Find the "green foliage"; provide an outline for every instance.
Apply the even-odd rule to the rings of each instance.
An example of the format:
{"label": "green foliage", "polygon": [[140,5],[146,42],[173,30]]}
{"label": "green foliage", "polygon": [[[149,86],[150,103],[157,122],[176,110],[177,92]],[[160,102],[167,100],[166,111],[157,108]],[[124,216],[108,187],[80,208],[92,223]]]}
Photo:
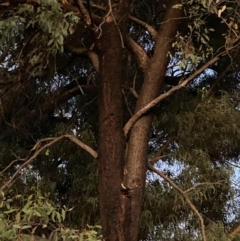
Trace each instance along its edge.
{"label": "green foliage", "polygon": [[[206,159],[209,157],[203,155],[194,148],[197,147],[216,161],[221,162],[221,155],[214,157],[214,154],[222,152],[222,156],[228,159],[238,159],[234,151],[238,146],[237,136],[239,136],[240,130],[240,125],[238,124],[239,112],[235,108],[235,104],[232,99],[227,94],[223,93],[220,98],[210,97],[204,97],[206,91],[202,90],[198,94],[194,101],[187,100],[192,97],[187,95],[187,91],[183,91],[176,95],[170,100],[168,100],[167,108],[158,123],[166,128],[168,132],[175,136],[179,147],[179,151],[180,155],[186,151],[191,151],[195,158],[193,158],[194,163],[198,163],[198,160],[202,158]],[[181,156],[185,161],[190,158]],[[182,100],[180,105],[178,104],[180,98]],[[220,158],[217,161],[216,158]]]}
{"label": "green foliage", "polygon": [[[233,174],[233,167],[228,162],[238,162],[239,158],[239,144],[238,140],[240,128],[239,121],[239,112],[236,108],[236,104],[233,98],[224,92],[217,96],[211,95],[205,90],[199,90],[197,94],[193,97],[191,88],[180,91],[169,98],[158,108],[156,108],[155,113],[162,113],[155,120],[156,134],[159,129],[172,138],[173,144],[163,154],[163,159],[158,164],[160,169],[164,169],[164,173],[187,194],[189,199],[203,215],[204,221],[207,228],[207,232],[208,240],[225,240],[226,235],[223,227],[228,221],[230,215],[229,210],[235,206],[234,201],[230,205],[229,200],[234,200],[236,194],[231,182],[231,178]],[[198,224],[199,220],[191,210],[185,199],[167,184],[156,182],[150,182],[147,186],[145,207],[142,216],[142,230],[144,234],[149,233],[149,239],[157,240],[164,237],[166,238],[162,240],[176,240],[171,236],[177,237],[184,240],[198,240],[197,229],[195,228]],[[158,143],[156,140],[153,145],[153,149],[158,149]],[[165,135],[159,133],[159,138]],[[157,207],[165,207],[161,210]],[[187,232],[182,232],[184,228]],[[173,225],[176,223],[180,226]]]}
{"label": "green foliage", "polygon": [[68,214],[74,208],[68,209],[64,205],[62,208],[58,208],[46,197],[41,195],[38,191],[28,196],[22,195],[17,195],[5,200],[0,210],[0,239],[4,241],[11,240],[16,240],[21,237],[24,240],[28,240],[31,238],[39,240],[59,240],[60,238],[63,240],[72,240],[82,241],[86,239],[90,241],[97,241],[101,240],[101,236],[98,233],[100,226],[90,226],[86,229],[81,231],[73,229],[67,228],[63,224]]}
{"label": "green foliage", "polygon": [[182,60],[179,67],[183,69],[190,64],[197,65],[200,61],[208,59],[213,54],[220,51],[223,46],[227,47],[230,46],[238,40],[239,32],[238,26],[239,24],[239,16],[238,5],[237,9],[233,7],[234,3],[219,3],[215,1],[201,0],[194,0],[190,1],[183,1],[183,4],[177,5],[174,8],[182,8],[186,16],[191,21],[186,21],[182,26],[186,25],[188,30],[181,30],[177,33],[175,42],[171,45],[182,54]]}
{"label": "green foliage", "polygon": [[[31,43],[39,47],[44,48],[48,47],[51,52],[55,53],[59,51],[63,52],[63,46],[64,38],[70,34],[72,34],[75,29],[75,25],[78,21],[78,18],[74,14],[70,13],[64,14],[61,9],[58,2],[56,0],[50,1],[43,0],[39,2],[39,7],[35,11],[34,6],[27,4],[23,4],[19,7],[17,12],[12,16],[0,21],[0,25],[1,37],[0,43],[3,45],[10,42],[13,45],[17,39],[24,40],[28,43]],[[25,39],[23,31],[30,28],[36,28],[36,34],[29,39]],[[34,65],[41,62],[43,56],[39,55],[33,55],[30,62]],[[38,46],[40,42],[42,46]]]}
{"label": "green foliage", "polygon": [[[63,47],[68,38],[79,48],[92,48],[94,40],[74,13],[63,11],[57,1],[49,0],[40,0],[37,7],[29,4],[19,4],[17,8],[1,11],[0,28],[0,57],[7,49],[8,55],[1,64],[0,73],[1,114],[0,121],[0,182],[1,186],[14,174],[37,140],[48,137],[72,134],[96,150],[98,146],[97,104],[95,100],[98,93],[99,77],[84,56],[74,54]],[[206,227],[207,241],[227,240],[227,230],[239,222],[237,211],[233,214],[232,210],[237,210],[239,205],[235,199],[238,190],[231,182],[234,169],[230,163],[238,165],[240,149],[239,140],[240,133],[239,110],[238,106],[239,98],[239,50],[230,58],[226,56],[211,67],[214,74],[211,78],[208,73],[198,78],[190,85],[171,96],[153,110],[155,117],[149,142],[149,158],[153,156],[169,137],[172,141],[156,165],[181,188],[203,216]],[[64,140],[41,152],[28,167],[22,170],[14,184],[5,194],[6,200],[2,200],[0,212],[0,240],[14,240],[21,235],[27,239],[32,233],[40,237],[46,230],[51,241],[60,238],[64,240],[100,240],[99,217],[97,161],[71,142]],[[173,49],[171,53],[173,65],[169,67],[168,73],[190,72],[225,46],[230,46],[239,35],[239,15],[238,6],[228,2],[225,10],[214,1],[183,1],[181,7],[186,15],[172,45]],[[182,196],[174,190],[170,184],[159,179],[154,175],[149,175],[146,185],[145,199],[141,222],[140,240],[193,241],[200,241],[201,233],[198,219]],[[133,54],[125,50],[126,61],[123,70],[126,77],[123,81],[125,106],[124,118],[128,119],[136,104],[136,99],[128,89],[136,86],[136,92],[140,92],[144,77]],[[134,1],[131,14],[157,29],[161,25],[167,1]],[[145,49],[150,58],[154,52],[154,42],[149,33],[136,22],[130,22],[128,32]],[[230,62],[232,67],[212,93],[207,91]],[[99,9],[92,8],[93,14],[99,14]],[[7,170],[2,170],[15,160]],[[37,186],[37,193],[31,190]],[[169,90],[168,85],[163,91]],[[84,89],[85,84],[90,88]],[[47,197],[42,193],[49,193]],[[100,16],[106,16],[101,12]]]}

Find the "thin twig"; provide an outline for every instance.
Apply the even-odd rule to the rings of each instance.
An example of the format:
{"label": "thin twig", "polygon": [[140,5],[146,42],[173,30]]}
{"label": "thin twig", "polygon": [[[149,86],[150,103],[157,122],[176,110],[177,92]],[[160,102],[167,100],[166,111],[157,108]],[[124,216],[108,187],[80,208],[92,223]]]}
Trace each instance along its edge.
{"label": "thin twig", "polygon": [[124,133],[126,137],[138,119],[141,117],[160,102],[168,97],[178,90],[179,90],[184,87],[191,81],[199,75],[208,67],[214,63],[219,60],[219,56],[216,56],[205,64],[186,79],[183,82],[172,88],[168,91],[162,94],[153,100],[148,104],[134,114],[125,125],[124,128]]}
{"label": "thin twig", "polygon": [[41,141],[37,142],[35,146],[33,148],[30,153],[33,151],[34,151],[34,154],[28,158],[28,157],[26,158],[24,163],[19,167],[11,177],[1,188],[1,190],[3,190],[10,187],[11,185],[14,181],[20,171],[34,160],[41,152],[42,151],[55,143],[59,141],[63,137],[60,137],[56,138],[50,142],[46,144],[38,150],[37,151],[39,143],[43,142]]}
{"label": "thin twig", "polygon": [[130,15],[129,18],[131,20],[144,27],[149,33],[152,37],[154,41],[156,39],[158,34],[156,30],[150,25],[143,21],[137,18]]}
{"label": "thin twig", "polygon": [[4,168],[0,173],[0,175],[3,175],[4,172],[10,168],[13,164],[18,162],[21,161],[25,161],[25,159],[16,159],[12,161],[11,162],[11,163]]}
{"label": "thin twig", "polygon": [[[131,20],[135,22],[145,28],[153,38],[154,40],[157,36],[157,32],[152,26],[141,20],[135,17],[130,15],[129,18]],[[96,8],[100,10],[106,11],[106,7],[103,6],[98,4],[92,3],[91,2],[91,7]],[[83,1],[83,3],[88,3],[85,1]]]}
{"label": "thin twig", "polygon": [[78,6],[79,6],[79,10],[81,13],[83,17],[83,20],[87,27],[88,26],[92,26],[93,23],[92,23],[90,14],[89,13],[83,4],[81,0],[77,0]]}
{"label": "thin twig", "polygon": [[137,71],[136,70],[134,75],[133,82],[133,87],[128,89],[132,92],[132,93],[135,98],[138,99],[139,98],[139,94],[137,93],[135,88],[136,84]]}
{"label": "thin twig", "polygon": [[212,185],[219,184],[223,183],[225,181],[217,181],[219,182],[210,183],[212,182],[207,182],[199,183],[188,189],[183,192],[185,193],[189,192],[194,189],[195,189],[200,186],[208,185]]}
{"label": "thin twig", "polygon": [[69,70],[69,76],[72,77],[72,78],[76,83],[79,90],[82,95],[86,95],[85,94],[81,86],[82,85],[79,85],[78,81],[70,72]]}
{"label": "thin twig", "polygon": [[160,171],[155,168],[154,167],[154,166],[149,163],[148,164],[148,169],[152,171],[157,174],[167,182],[177,191],[184,197],[186,201],[189,205],[192,210],[196,215],[198,217],[200,222],[202,235],[203,241],[207,241],[206,238],[205,232],[205,228],[204,221],[201,215],[194,204],[192,203],[185,192],[173,182],[170,178],[165,175]]}
{"label": "thin twig", "polygon": [[102,33],[102,26],[106,21],[107,17],[111,14],[112,10],[111,0],[108,0],[109,9],[107,13],[103,18],[103,20],[99,25],[96,31],[98,31],[99,29],[100,33],[97,38],[99,39],[101,37]]}
{"label": "thin twig", "polygon": [[148,104],[134,114],[125,125],[124,128],[124,132],[125,136],[127,136],[129,132],[138,119],[141,117],[160,102],[168,97],[178,90],[179,90],[184,87],[203,72],[203,71],[216,62],[220,59],[220,57],[226,56],[231,51],[236,48],[239,44],[240,39],[240,35],[234,42],[231,47],[229,47],[217,55],[212,59],[207,62],[203,65],[191,75],[183,81],[183,82],[172,88],[168,91],[162,94],[158,97],[153,100]]}
{"label": "thin twig", "polygon": [[160,159],[164,157],[169,156],[169,154],[167,155],[162,156],[162,155],[164,151],[169,145],[172,141],[172,138],[171,137],[167,139],[167,140],[160,148],[156,153],[150,162],[153,166],[159,159]]}
{"label": "thin twig", "polygon": [[132,116],[133,114],[130,108],[125,94],[124,89],[122,89],[122,91],[124,99],[125,102],[130,115]]}
{"label": "thin twig", "polygon": [[[112,4],[111,7],[111,15],[114,22],[118,30],[121,42],[122,48],[125,48],[123,37],[121,31],[122,30],[118,27],[120,26],[118,25],[112,10]],[[109,4],[111,4],[111,0],[109,0]]]}
{"label": "thin twig", "polygon": [[226,161],[224,162],[234,167],[239,168],[240,168],[240,166],[236,164],[231,163],[231,162]]}
{"label": "thin twig", "polygon": [[138,99],[139,98],[139,94],[137,93],[135,89],[131,88],[129,88],[129,89],[135,98]]}
{"label": "thin twig", "polygon": [[88,102],[82,107],[81,106],[80,112],[81,112],[85,109],[83,108],[87,108],[85,107],[89,105],[92,103],[96,100],[98,96],[95,96],[93,99]]}
{"label": "thin twig", "polygon": [[216,86],[223,78],[226,74],[228,70],[229,70],[232,65],[231,62],[218,76],[217,78],[209,89],[208,92],[208,94],[211,94],[213,90]]}
{"label": "thin twig", "polygon": [[[74,136],[69,134],[68,134],[57,137],[51,137],[42,139],[36,143],[32,149],[31,149],[30,153],[24,161],[25,161],[15,172],[11,177],[1,188],[1,190],[3,190],[9,188],[16,178],[18,174],[21,170],[32,162],[42,151],[56,143],[60,141],[61,140],[66,139],[66,138],[73,142],[87,152],[96,159],[98,155],[97,152],[87,145]],[[49,142],[43,145],[42,144],[43,142]]]}
{"label": "thin twig", "polygon": [[167,155],[163,155],[159,156],[161,155],[157,156],[155,154],[154,159],[151,160],[150,163],[153,161],[155,162],[151,165],[154,165],[157,161],[166,157],[168,157],[172,155],[170,154],[165,154]]}
{"label": "thin twig", "polygon": [[97,159],[98,155],[96,151],[94,150],[89,146],[84,143],[74,136],[69,134],[63,136],[66,138],[67,138],[73,142],[87,152],[93,157],[96,159]]}

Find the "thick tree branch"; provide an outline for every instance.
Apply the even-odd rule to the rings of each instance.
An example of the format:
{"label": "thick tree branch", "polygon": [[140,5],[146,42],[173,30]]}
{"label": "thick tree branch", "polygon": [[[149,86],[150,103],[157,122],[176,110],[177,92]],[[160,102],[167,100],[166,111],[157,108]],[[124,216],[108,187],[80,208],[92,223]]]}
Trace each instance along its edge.
{"label": "thick tree branch", "polygon": [[227,241],[232,241],[236,236],[237,235],[240,233],[240,225],[239,225],[231,232]]}
{"label": "thick tree branch", "polygon": [[97,73],[98,71],[99,73],[99,59],[97,53],[92,50],[90,50],[83,48],[76,47],[69,44],[65,44],[65,48],[70,52],[77,55],[83,56],[87,56],[91,61],[93,66]]}
{"label": "thick tree branch", "polygon": [[[142,210],[147,167],[146,159],[149,151],[147,147],[149,142],[149,136],[152,125],[153,115],[150,114],[142,118],[137,122],[132,131],[128,141],[128,148],[125,169],[123,183],[126,187],[131,189],[131,197],[129,201],[131,206],[128,209],[132,211],[129,216],[129,224],[133,223],[135,229],[139,228],[140,214]],[[144,80],[137,103],[135,113],[159,95],[161,87],[161,80],[158,79],[166,70],[168,62],[168,54],[171,47],[171,40],[175,37],[179,20],[175,21],[172,21],[166,24],[162,24],[157,39],[156,38],[154,53],[146,69],[144,69]],[[164,19],[171,19],[174,17],[182,16],[182,10],[172,8],[172,6],[180,2],[182,0],[168,0],[166,2],[167,6]],[[131,239],[133,240],[138,240],[137,235]]]}
{"label": "thick tree branch", "polygon": [[72,135],[68,134],[67,134],[62,137],[65,138],[66,138],[73,142],[81,148],[90,154],[93,158],[97,159],[98,155],[96,151],[92,149],[92,148],[81,141],[76,137]]}
{"label": "thick tree branch", "polygon": [[91,17],[89,13],[83,4],[81,0],[77,0],[77,3],[79,7],[79,9],[82,15],[83,20],[86,25],[87,27],[88,25],[88,27],[92,25]]}
{"label": "thick tree branch", "polygon": [[[33,121],[40,118],[46,118],[49,114],[53,113],[54,110],[62,104],[66,102],[73,97],[80,94],[85,90],[92,90],[97,91],[99,86],[87,84],[87,78],[83,79],[73,80],[73,81],[63,87],[60,88],[48,95],[50,96],[44,96],[46,97],[44,102],[40,103],[39,110],[38,108],[27,110],[26,114],[29,121]],[[15,124],[17,125],[13,128],[11,124],[0,136],[0,140],[2,140],[6,138],[6,137],[15,133],[15,128],[18,128],[18,123]]]}
{"label": "thick tree branch", "polygon": [[204,64],[197,70],[191,75],[182,82],[168,91],[162,94],[153,100],[134,114],[125,125],[124,128],[124,132],[125,136],[127,136],[129,132],[138,119],[163,100],[170,96],[171,95],[178,90],[179,90],[184,87],[189,83],[195,78],[203,72],[203,71],[216,62],[222,57],[228,54],[236,48],[239,44],[240,37],[238,37],[230,47],[229,47],[224,51],[215,56],[215,57]]}
{"label": "thick tree branch", "polygon": [[151,26],[145,22],[137,18],[130,15],[129,18],[131,20],[135,22],[143,27],[148,31],[151,36],[152,36],[153,40],[155,40],[158,34],[156,30]]}
{"label": "thick tree branch", "polygon": [[[72,135],[67,134],[57,137],[51,137],[42,139],[36,143],[32,149],[31,150],[29,156],[24,159],[20,159],[23,160],[24,160],[24,162],[15,172],[11,177],[1,188],[1,190],[4,190],[9,188],[17,177],[20,171],[28,165],[44,150],[48,148],[54,144],[64,139],[68,139],[73,142],[81,148],[87,152],[93,157],[96,159],[98,155],[97,152],[74,136]],[[12,161],[15,162],[16,160]]]}
{"label": "thick tree branch", "polygon": [[201,215],[194,204],[191,202],[186,193],[173,182],[170,178],[165,175],[160,171],[155,168],[154,167],[154,166],[149,163],[148,164],[148,169],[152,171],[158,175],[162,178],[167,182],[177,191],[184,197],[186,201],[189,205],[192,210],[196,215],[199,219],[200,222],[202,235],[203,241],[207,241],[205,232],[205,228],[204,221]]}
{"label": "thick tree branch", "polygon": [[127,136],[129,132],[138,119],[163,100],[170,96],[171,95],[178,90],[184,87],[191,81],[199,75],[207,68],[214,63],[219,60],[220,56],[216,56],[205,64],[200,68],[197,70],[190,76],[181,83],[176,86],[172,88],[168,91],[162,94],[156,98],[144,107],[135,113],[124,126],[124,132],[125,136]]}
{"label": "thick tree branch", "polygon": [[[152,26],[141,20],[135,17],[130,15],[129,18],[130,20],[135,22],[145,28],[149,33],[152,37],[154,40],[157,36],[157,32]],[[91,7],[96,8],[100,10],[106,11],[107,9],[107,8],[101,5],[93,3],[90,3]],[[83,3],[87,4],[86,0],[85,2],[84,0]]]}
{"label": "thick tree branch", "polygon": [[49,99],[41,105],[41,109],[43,112],[44,113],[48,113],[50,112],[63,103],[64,103],[70,99],[71,98],[81,93],[83,88],[84,89],[90,90],[95,89],[95,91],[98,87],[97,86],[85,84],[83,85],[77,81],[72,81],[67,85],[63,87],[59,90],[56,90],[55,93],[52,93],[53,98],[54,99],[50,100]]}
{"label": "thick tree branch", "polygon": [[125,40],[126,44],[128,45],[130,49],[135,55],[139,63],[140,67],[144,69],[146,68],[149,61],[149,57],[147,55],[146,51],[136,42],[130,37],[128,36],[126,36],[124,40]]}

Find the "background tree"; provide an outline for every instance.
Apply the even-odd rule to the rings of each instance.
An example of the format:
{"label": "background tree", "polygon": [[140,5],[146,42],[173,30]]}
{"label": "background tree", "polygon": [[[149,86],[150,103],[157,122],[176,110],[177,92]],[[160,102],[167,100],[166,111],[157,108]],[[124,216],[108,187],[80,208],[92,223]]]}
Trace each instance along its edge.
{"label": "background tree", "polygon": [[[51,200],[57,205],[75,206],[64,221],[64,225],[82,230],[88,225],[101,224],[103,239],[108,240],[232,240],[238,236],[238,188],[234,187],[231,178],[239,159],[239,69],[239,1],[210,1],[200,0],[190,1],[168,0],[142,2],[126,0],[116,1],[65,1],[43,0],[39,1],[5,0],[0,3],[1,59],[0,79],[1,107],[0,137],[1,159],[1,186],[7,199],[13,199],[20,192],[23,197],[30,195],[34,186],[42,193],[48,193]],[[25,232],[34,233],[35,228],[42,225],[40,219],[24,228]],[[57,231],[50,222],[47,237]],[[19,211],[22,203],[13,203]],[[24,229],[18,226],[12,234]]]}

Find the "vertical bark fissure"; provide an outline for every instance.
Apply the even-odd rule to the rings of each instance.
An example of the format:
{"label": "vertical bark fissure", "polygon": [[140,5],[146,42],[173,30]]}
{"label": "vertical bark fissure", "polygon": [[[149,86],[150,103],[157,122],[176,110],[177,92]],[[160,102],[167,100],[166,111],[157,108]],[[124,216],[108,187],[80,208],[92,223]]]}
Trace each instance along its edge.
{"label": "vertical bark fissure", "polygon": [[[127,161],[125,169],[124,181],[124,185],[131,189],[131,195],[129,199],[126,199],[125,206],[126,210],[128,210],[130,217],[125,217],[125,227],[129,227],[125,234],[125,240],[138,241],[138,232],[143,202],[145,182],[146,181],[147,161],[148,145],[149,137],[153,116],[149,113],[138,120],[133,127],[131,131],[128,147],[128,152]],[[142,108],[152,100],[157,97],[160,91],[162,81],[165,74],[169,59],[167,57],[168,53],[171,49],[172,41],[176,34],[179,20],[182,16],[182,10],[173,8],[171,7],[182,2],[179,0],[169,0],[163,23],[159,29],[156,41],[154,54],[148,66],[145,71],[144,82],[141,93],[138,100],[136,111]]]}
{"label": "vertical bark fissure", "polygon": [[100,79],[99,104],[99,144],[98,148],[99,174],[99,197],[101,222],[103,229],[103,234],[106,240],[120,240],[119,227],[120,226],[119,217],[121,206],[120,198],[121,194],[120,190],[122,179],[124,144],[123,133],[122,128],[123,124],[122,119],[121,80],[122,82],[122,58],[123,52],[117,28],[112,22],[102,27],[103,31],[100,41],[103,53],[100,56]]}
{"label": "vertical bark fissure", "polygon": [[98,148],[99,182],[99,194],[100,216],[104,240],[109,241],[123,241],[123,235],[124,207],[122,204],[121,184],[123,179],[124,157],[125,140],[123,132],[123,115],[122,92],[121,90],[123,78],[123,59],[124,53],[122,39],[120,31],[126,29],[126,21],[129,8],[128,0],[115,2],[111,12],[105,19],[106,22],[101,25],[101,33],[100,38],[96,40],[96,45],[98,50],[100,69],[99,73],[100,77],[99,99],[98,103],[99,107],[99,143]]}

